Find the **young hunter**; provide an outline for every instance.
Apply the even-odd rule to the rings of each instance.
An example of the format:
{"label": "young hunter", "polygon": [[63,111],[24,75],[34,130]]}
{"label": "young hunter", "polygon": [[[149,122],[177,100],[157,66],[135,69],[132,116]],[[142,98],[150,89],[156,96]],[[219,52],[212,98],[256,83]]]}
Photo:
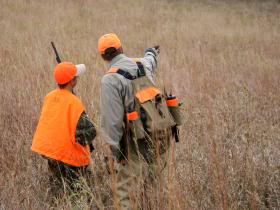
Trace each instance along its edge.
{"label": "young hunter", "polygon": [[54,76],[55,80],[58,85],[58,88],[52,91],[45,97],[43,106],[37,129],[34,136],[31,150],[41,155],[47,159],[48,165],[54,179],[54,181],[65,181],[72,189],[74,183],[80,176],[85,174],[86,170],[90,163],[90,154],[93,149],[92,142],[96,135],[96,130],[94,125],[86,114],[84,106],[79,98],[73,94],[73,90],[77,83],[78,77],[86,70],[84,64],[75,65],[69,62],[62,62],[55,67],[54,72]]}
{"label": "young hunter", "polygon": [[[157,97],[161,100],[162,98],[160,92],[154,85],[154,78],[159,56],[159,46],[146,49],[143,58],[135,59],[130,58],[123,54],[121,42],[116,34],[106,34],[101,37],[98,42],[98,49],[103,59],[109,63],[109,70],[103,77],[101,83],[101,125],[107,144],[109,144],[112,154],[117,163],[116,183],[113,192],[115,192],[116,203],[117,209],[132,209],[136,206],[143,209],[142,202],[132,201],[136,197],[138,200],[141,193],[140,187],[143,186],[142,181],[146,182],[147,178],[153,176],[156,163],[157,157],[165,152],[164,149],[155,149],[155,145],[158,141],[154,139],[151,129],[151,123],[152,115],[157,116],[160,121],[163,130],[166,130],[164,126],[170,127],[174,125],[174,121],[170,118],[170,114],[166,112],[167,106],[162,111],[152,107],[152,102]],[[170,133],[164,133],[162,130],[161,134],[169,141]],[[167,114],[163,121],[158,113]],[[140,113],[140,106],[143,112]]]}

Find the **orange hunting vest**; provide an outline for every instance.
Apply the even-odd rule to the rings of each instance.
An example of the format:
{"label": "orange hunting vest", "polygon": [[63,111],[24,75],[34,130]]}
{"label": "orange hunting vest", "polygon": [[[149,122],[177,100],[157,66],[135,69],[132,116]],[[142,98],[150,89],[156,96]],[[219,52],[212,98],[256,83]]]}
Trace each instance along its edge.
{"label": "orange hunting vest", "polygon": [[90,154],[88,146],[84,147],[77,143],[75,137],[76,129],[78,121],[82,113],[85,109],[81,101],[75,95],[71,93],[67,90],[61,89],[56,89],[48,94],[45,98],[43,107],[39,122],[34,136],[32,145],[31,150],[42,155],[55,160],[61,161],[67,164],[78,167],[88,165],[90,161]]}

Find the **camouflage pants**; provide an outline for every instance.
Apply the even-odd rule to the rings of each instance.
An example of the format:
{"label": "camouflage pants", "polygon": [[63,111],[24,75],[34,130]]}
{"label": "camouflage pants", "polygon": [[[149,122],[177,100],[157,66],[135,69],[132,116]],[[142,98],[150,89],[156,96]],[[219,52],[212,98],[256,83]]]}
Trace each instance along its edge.
{"label": "camouflage pants", "polygon": [[47,159],[48,163],[49,170],[51,173],[50,179],[49,177],[52,192],[55,196],[61,193],[58,191],[65,190],[63,191],[70,190],[77,190],[77,188],[75,184],[79,179],[81,176],[85,176],[87,171],[87,166],[83,167],[76,167],[65,164],[59,161],[54,160],[50,159]]}

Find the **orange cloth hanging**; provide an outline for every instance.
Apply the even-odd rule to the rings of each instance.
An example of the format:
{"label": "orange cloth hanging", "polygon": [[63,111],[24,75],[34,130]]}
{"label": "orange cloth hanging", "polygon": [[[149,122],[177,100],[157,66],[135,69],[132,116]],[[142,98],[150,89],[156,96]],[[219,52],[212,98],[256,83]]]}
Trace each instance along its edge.
{"label": "orange cloth hanging", "polygon": [[79,119],[82,113],[85,109],[80,99],[67,90],[62,89],[58,89],[49,93],[45,98],[45,99],[37,129],[34,136],[32,145],[31,149],[35,152],[47,157],[60,161],[73,166],[84,166],[90,164],[90,152],[88,146],[84,147],[77,143],[75,138],[76,128]]}

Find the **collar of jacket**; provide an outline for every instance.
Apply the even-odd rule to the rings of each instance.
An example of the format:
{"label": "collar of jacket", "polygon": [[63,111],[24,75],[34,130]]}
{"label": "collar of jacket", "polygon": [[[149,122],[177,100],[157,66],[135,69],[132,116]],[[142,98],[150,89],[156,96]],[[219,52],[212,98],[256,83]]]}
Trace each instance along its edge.
{"label": "collar of jacket", "polygon": [[124,54],[120,54],[118,55],[112,59],[109,65],[109,69],[115,65],[113,64],[115,64],[120,60],[126,57]]}

